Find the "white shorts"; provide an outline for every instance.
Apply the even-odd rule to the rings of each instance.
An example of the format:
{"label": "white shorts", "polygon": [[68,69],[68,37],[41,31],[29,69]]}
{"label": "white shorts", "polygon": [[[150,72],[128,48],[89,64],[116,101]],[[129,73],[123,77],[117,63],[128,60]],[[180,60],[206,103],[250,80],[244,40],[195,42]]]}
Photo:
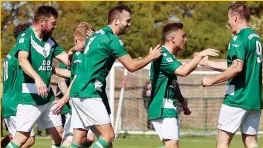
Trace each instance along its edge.
{"label": "white shorts", "polygon": [[101,98],[72,98],[72,117],[71,123],[73,128],[79,128],[87,130],[89,130],[90,125],[91,126],[98,125],[102,125],[111,123],[111,121],[106,109],[106,108]]}
{"label": "white shorts", "polygon": [[66,119],[65,120],[63,135],[62,138],[63,136],[63,140],[73,141],[72,140],[73,132],[73,128],[71,126],[71,115],[72,114],[69,113],[65,114]]}
{"label": "white shorts", "polygon": [[16,114],[17,120],[18,122],[16,123],[17,131],[28,132],[32,130],[34,126],[35,122],[36,124],[37,122],[39,131],[50,128],[55,127],[62,126],[62,122],[61,115],[59,114],[57,115],[52,112],[52,110],[53,102],[50,102],[44,105],[30,105],[18,104],[17,109],[17,116]]}
{"label": "white shorts", "polygon": [[259,125],[260,121],[261,111],[245,110],[241,108],[233,107],[223,104],[221,107],[218,122],[218,129],[232,133],[235,133],[239,127],[242,133],[250,135],[255,135],[258,133]]}
{"label": "white shorts", "polygon": [[[72,141],[73,137],[73,129],[71,125],[71,114],[67,113],[68,114],[65,114],[66,119],[64,127],[63,135],[62,138],[63,136],[63,141]],[[98,133],[96,131],[94,127],[90,127],[90,131],[89,129],[88,134],[93,134],[93,131],[95,131],[96,136],[98,137],[100,136],[97,136]]]}
{"label": "white shorts", "polygon": [[151,120],[151,122],[156,132],[159,136],[162,142],[164,139],[175,140],[179,140],[180,128],[180,120],[175,118],[162,118],[164,119],[158,118],[159,119]]}
{"label": "white shorts", "polygon": [[[4,118],[4,120],[8,129],[9,132],[11,135],[13,139],[15,135],[17,130],[16,129],[16,116],[9,116],[11,117]],[[34,136],[34,129],[32,129],[30,135],[30,136]]]}

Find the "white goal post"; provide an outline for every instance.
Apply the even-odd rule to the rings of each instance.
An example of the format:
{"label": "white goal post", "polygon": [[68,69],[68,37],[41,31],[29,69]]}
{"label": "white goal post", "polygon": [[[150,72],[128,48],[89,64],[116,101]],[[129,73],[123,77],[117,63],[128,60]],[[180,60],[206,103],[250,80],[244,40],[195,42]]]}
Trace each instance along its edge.
{"label": "white goal post", "polygon": [[[143,106],[143,99],[141,96],[141,92],[143,88],[144,82],[149,79],[149,74],[150,64],[143,68],[143,69],[133,73],[128,72],[120,62],[115,62],[111,70],[107,81],[108,83],[107,87],[109,102],[111,109],[111,121],[115,131],[116,135],[121,133],[134,134],[156,134],[153,129],[147,129],[147,115],[146,111]],[[178,78],[178,82],[180,85],[181,90],[183,94],[189,101],[189,105],[192,110],[192,114],[189,118],[183,115],[180,115],[181,123],[182,127],[181,134],[200,135],[205,135],[216,134],[216,130],[217,118],[219,110],[225,91],[226,83],[221,84],[214,86],[210,88],[203,88],[201,85],[201,80],[202,76],[207,75],[215,75],[220,74],[220,72],[212,71],[198,67],[195,71],[191,73],[188,77],[184,78]],[[193,123],[197,124],[193,126],[187,126]],[[262,133],[262,127],[260,127],[261,135]]]}

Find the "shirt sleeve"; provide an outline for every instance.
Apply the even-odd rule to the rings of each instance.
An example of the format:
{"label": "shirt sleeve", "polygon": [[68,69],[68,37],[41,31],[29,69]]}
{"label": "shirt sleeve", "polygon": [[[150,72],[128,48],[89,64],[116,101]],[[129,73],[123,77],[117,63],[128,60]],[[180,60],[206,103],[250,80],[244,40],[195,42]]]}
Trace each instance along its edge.
{"label": "shirt sleeve", "polygon": [[76,53],[73,55],[72,62],[71,71],[71,75],[77,75],[78,74],[78,70],[80,67],[80,65],[83,61],[84,63],[83,59],[83,55],[81,54]]}
{"label": "shirt sleeve", "polygon": [[15,45],[17,50],[16,51],[16,52],[21,51],[25,51],[29,53],[31,48],[31,38],[30,34],[23,33],[19,35],[16,40],[16,45]]}
{"label": "shirt sleeve", "polygon": [[175,70],[180,66],[183,64],[181,63],[180,62],[176,60],[174,56],[170,54],[169,54],[165,56],[162,56],[162,60],[160,68],[161,68],[161,69],[164,73],[168,73],[170,75],[174,75]]}
{"label": "shirt sleeve", "polygon": [[238,59],[244,61],[245,57],[245,48],[243,44],[240,39],[236,39],[236,41],[232,41],[230,45],[231,46],[230,49],[231,56],[230,56],[232,61],[236,59]]}
{"label": "shirt sleeve", "polygon": [[67,69],[67,65],[66,65],[62,62],[59,63],[59,68],[66,69]]}
{"label": "shirt sleeve", "polygon": [[52,48],[54,49],[53,56],[54,57],[55,57],[65,51],[64,50],[60,45],[59,47],[58,43],[54,40],[53,39],[54,43],[54,46]]}
{"label": "shirt sleeve", "polygon": [[124,44],[119,38],[115,37],[110,41],[109,46],[109,51],[111,55],[112,55],[116,58],[122,57],[123,56],[127,54],[128,54],[128,53],[125,47],[124,48]]}

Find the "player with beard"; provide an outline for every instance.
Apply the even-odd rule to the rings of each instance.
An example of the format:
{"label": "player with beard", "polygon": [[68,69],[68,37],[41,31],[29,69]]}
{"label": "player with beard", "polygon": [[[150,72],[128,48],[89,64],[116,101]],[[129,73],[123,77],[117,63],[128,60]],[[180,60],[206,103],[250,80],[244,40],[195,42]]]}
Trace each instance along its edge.
{"label": "player with beard", "polygon": [[125,48],[123,43],[118,36],[126,33],[128,28],[131,26],[131,12],[130,8],[124,5],[120,5],[115,7],[109,11],[108,18],[108,25],[98,31],[90,37],[86,42],[85,47],[83,52],[85,60],[87,70],[77,76],[72,86],[70,93],[70,98],[72,98],[72,125],[74,129],[73,140],[71,147],[74,148],[82,147],[84,143],[83,139],[86,137],[89,128],[95,128],[100,135],[99,139],[90,147],[95,148],[109,148],[109,143],[113,141],[115,136],[111,123],[110,116],[110,109],[105,89],[106,85],[106,78],[115,60],[117,59],[131,72],[138,70],[142,68],[154,59],[158,58],[161,54],[160,45],[156,46],[153,50],[151,48],[148,56],[139,60],[132,59]]}
{"label": "player with beard", "polygon": [[[51,112],[52,102],[55,98],[53,92],[50,88],[50,82],[52,71],[52,67],[53,57],[61,61],[66,64],[69,64],[68,55],[56,42],[51,36],[52,32],[56,27],[56,21],[58,14],[54,8],[49,6],[41,6],[36,11],[34,15],[34,20],[31,26],[18,36],[16,43],[17,52],[14,55],[18,57],[19,65],[22,69],[22,83],[20,83],[22,90],[22,95],[18,102],[16,118],[20,122],[16,122],[16,127],[17,131],[14,138],[7,146],[7,148],[19,148],[26,142],[30,135],[30,132],[33,128],[35,123],[37,123],[39,130],[47,129],[52,138],[52,147],[55,148],[60,146],[63,129],[60,115],[58,115]],[[73,48],[77,48],[77,44],[76,46]]]}

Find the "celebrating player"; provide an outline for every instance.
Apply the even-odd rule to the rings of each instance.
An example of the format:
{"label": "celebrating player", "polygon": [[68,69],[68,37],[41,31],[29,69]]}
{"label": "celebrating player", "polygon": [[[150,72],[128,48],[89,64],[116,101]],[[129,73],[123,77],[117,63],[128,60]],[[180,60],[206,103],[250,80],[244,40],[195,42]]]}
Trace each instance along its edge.
{"label": "celebrating player", "polygon": [[217,51],[213,49],[208,49],[204,50],[199,53],[189,62],[183,65],[174,57],[174,54],[184,49],[187,40],[184,32],[182,23],[170,23],[165,25],[162,31],[162,36],[164,44],[162,48],[163,55],[151,63],[150,77],[152,88],[151,97],[148,110],[148,115],[149,119],[153,125],[155,130],[158,134],[160,138],[163,142],[166,148],[179,148],[179,136],[180,122],[178,118],[178,113],[176,107],[176,101],[181,101],[184,112],[187,115],[191,114],[191,113],[187,105],[187,103],[181,94],[177,80],[177,76],[182,76],[184,77],[188,75],[195,69],[202,58],[209,55],[212,56],[217,56]]}
{"label": "celebrating player", "polygon": [[83,146],[82,138],[85,137],[90,127],[95,127],[101,137],[90,147],[95,148],[99,147],[102,148],[108,148],[110,142],[114,140],[115,135],[111,123],[109,115],[110,111],[105,88],[106,86],[106,78],[115,60],[118,59],[128,70],[132,72],[142,68],[151,61],[157,58],[161,55],[161,51],[159,45],[152,50],[151,48],[148,56],[140,60],[136,60],[132,59],[125,48],[123,43],[118,36],[126,33],[127,29],[131,26],[131,12],[130,8],[124,5],[120,5],[110,10],[108,16],[108,25],[98,31],[87,40],[83,53],[88,60],[85,60],[87,71],[78,75],[77,76],[72,86],[70,93],[70,98],[72,98],[72,125],[74,129],[73,140],[71,147],[75,148]]}
{"label": "celebrating player", "polygon": [[231,140],[238,128],[240,128],[244,145],[248,148],[258,148],[257,137],[262,107],[262,102],[261,98],[262,92],[261,90],[262,86],[262,42],[259,36],[249,27],[250,13],[249,8],[242,3],[236,2],[231,5],[228,10],[228,23],[232,29],[233,37],[229,44],[228,49],[227,63],[225,62],[217,62],[209,61],[208,58],[204,58],[200,63],[201,65],[214,70],[223,71],[222,73],[214,77],[203,77],[202,83],[205,88],[221,82],[228,81],[228,85],[223,103],[221,107],[218,122],[217,148],[228,148]]}

